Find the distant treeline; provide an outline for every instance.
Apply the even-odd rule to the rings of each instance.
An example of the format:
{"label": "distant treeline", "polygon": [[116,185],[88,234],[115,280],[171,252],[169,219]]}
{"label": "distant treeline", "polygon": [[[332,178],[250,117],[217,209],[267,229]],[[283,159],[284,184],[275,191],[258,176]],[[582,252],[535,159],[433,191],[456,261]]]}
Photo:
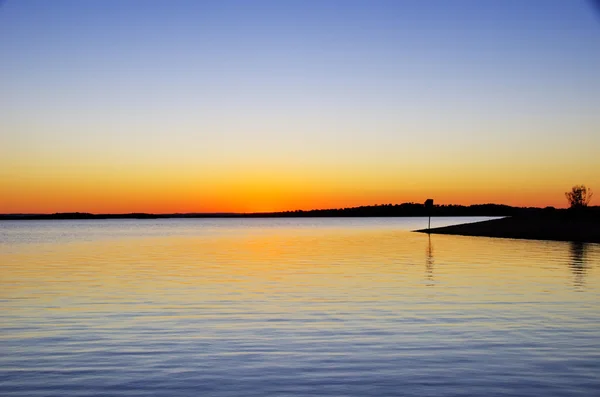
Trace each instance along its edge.
{"label": "distant treeline", "polygon": [[[59,220],[80,219],[152,219],[175,218],[255,218],[298,217],[411,217],[434,216],[520,216],[560,214],[567,214],[570,210],[553,208],[517,207],[495,204],[483,204],[466,206],[460,205],[435,205],[430,210],[422,204],[414,203],[404,203],[402,204],[388,204],[335,209],[320,209],[304,211],[302,210],[266,213],[184,213],[162,214],[137,213],[119,214],[96,214],[76,212],[70,213],[40,214],[0,214],[0,220],[38,220],[55,219]],[[586,216],[600,216],[600,206],[585,208]]]}
{"label": "distant treeline", "polygon": [[535,208],[518,208],[505,205],[491,204],[473,205],[469,206],[455,205],[435,205],[430,209],[426,208],[423,204],[415,203],[405,203],[401,204],[389,204],[336,209],[326,209],[305,211],[297,210],[299,211],[284,212],[282,216],[335,217],[408,217],[437,216],[511,216],[523,211],[538,211],[541,209]]}

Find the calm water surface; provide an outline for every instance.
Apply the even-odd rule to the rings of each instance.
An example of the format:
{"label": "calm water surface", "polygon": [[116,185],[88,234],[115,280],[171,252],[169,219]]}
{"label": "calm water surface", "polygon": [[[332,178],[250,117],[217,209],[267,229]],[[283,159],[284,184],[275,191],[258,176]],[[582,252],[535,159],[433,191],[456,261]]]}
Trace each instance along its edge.
{"label": "calm water surface", "polygon": [[[266,395],[411,396],[600,396],[600,245],[416,234],[409,231],[427,225],[424,218],[337,219],[318,219],[38,221],[0,222],[0,396],[262,396]],[[434,226],[461,222],[465,219],[432,219]]]}

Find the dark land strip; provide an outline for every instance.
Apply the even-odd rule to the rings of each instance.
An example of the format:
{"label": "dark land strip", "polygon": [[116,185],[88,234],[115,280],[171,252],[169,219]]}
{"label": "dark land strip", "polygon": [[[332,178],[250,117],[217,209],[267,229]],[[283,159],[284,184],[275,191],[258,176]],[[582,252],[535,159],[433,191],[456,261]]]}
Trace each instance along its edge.
{"label": "dark land strip", "polygon": [[576,213],[565,210],[549,214],[521,215],[479,222],[427,229],[416,230],[418,232],[440,234],[487,237],[521,239],[565,241],[600,243],[600,218],[597,211]]}
{"label": "dark land strip", "polygon": [[500,219],[435,228],[417,230],[417,232],[440,234],[527,239],[568,241],[600,243],[600,206],[584,208],[578,210],[528,207],[514,207],[496,204],[486,204],[465,206],[459,205],[436,205],[428,209],[423,204],[411,203],[403,203],[333,209],[302,210],[279,212],[257,213],[181,213],[163,214],[141,213],[111,214],[98,214],[77,212],[46,214],[0,214],[0,220],[89,220],[112,219],[146,219],[227,218],[304,218],[333,217],[422,217],[427,216],[438,217],[487,216],[504,218]]}
{"label": "dark land strip", "polygon": [[[430,216],[434,217],[445,216],[499,216],[503,217],[510,216],[529,215],[543,213],[558,213],[567,211],[550,207],[545,208],[523,207],[514,207],[497,204],[483,204],[466,206],[460,205],[436,205],[431,208],[426,208],[423,204],[411,203],[387,204],[346,208],[285,211],[279,212],[243,213],[176,213],[164,214],[142,213],[98,214],[82,212],[69,212],[46,214],[0,214],[0,220],[51,220],[56,219],[60,220],[79,219],[152,219],[175,218],[280,218],[287,217],[291,218],[302,217],[417,217]],[[593,207],[592,212],[600,214],[600,207]]]}

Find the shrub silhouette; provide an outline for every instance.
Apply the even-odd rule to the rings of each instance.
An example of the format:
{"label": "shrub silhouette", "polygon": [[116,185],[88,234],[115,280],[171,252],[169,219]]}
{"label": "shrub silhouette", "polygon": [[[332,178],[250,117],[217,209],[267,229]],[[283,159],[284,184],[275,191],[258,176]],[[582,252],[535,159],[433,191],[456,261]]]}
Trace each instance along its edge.
{"label": "shrub silhouette", "polygon": [[574,208],[574,209],[587,207],[593,195],[592,190],[584,185],[575,185],[570,192],[565,192],[565,195],[570,204],[570,208]]}

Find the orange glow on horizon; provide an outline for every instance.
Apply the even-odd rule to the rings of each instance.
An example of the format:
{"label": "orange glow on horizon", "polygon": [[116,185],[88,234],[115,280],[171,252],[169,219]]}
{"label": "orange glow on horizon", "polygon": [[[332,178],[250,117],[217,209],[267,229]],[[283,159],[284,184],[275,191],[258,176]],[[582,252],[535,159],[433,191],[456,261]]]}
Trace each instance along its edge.
{"label": "orange glow on horizon", "polygon": [[66,186],[62,189],[49,189],[29,187],[5,193],[0,201],[0,213],[44,213],[67,212],[112,213],[129,213],[133,212],[154,213],[235,212],[267,212],[339,208],[386,204],[398,204],[406,202],[422,202],[427,198],[434,198],[436,204],[451,204],[466,205],[490,203],[529,207],[539,207],[552,206],[559,208],[566,207],[566,201],[561,190],[513,192],[508,190],[498,191],[481,190],[467,192],[432,189],[419,191],[398,189],[392,192],[380,191],[365,191],[347,189],[340,191],[302,191],[298,189],[272,188],[266,187],[253,189],[240,187],[205,193],[200,190],[187,190],[167,187],[163,189],[152,189],[132,186],[128,187],[124,186],[103,190],[79,188],[71,189]]}
{"label": "orange glow on horizon", "polygon": [[426,198],[433,198],[436,204],[453,204],[466,205],[487,203],[539,207],[552,206],[563,209],[567,204],[564,194],[572,185],[584,183],[593,189],[600,184],[593,166],[565,171],[561,164],[529,166],[510,164],[481,167],[471,164],[444,163],[411,164],[407,163],[387,164],[377,161],[352,164],[315,164],[298,165],[275,162],[245,166],[237,164],[225,164],[210,168],[203,164],[142,164],[102,165],[77,159],[77,165],[69,164],[60,159],[45,158],[29,162],[12,160],[0,176],[0,213],[44,213],[67,212],[118,213],[268,212],[352,207],[410,202],[422,203]]}

